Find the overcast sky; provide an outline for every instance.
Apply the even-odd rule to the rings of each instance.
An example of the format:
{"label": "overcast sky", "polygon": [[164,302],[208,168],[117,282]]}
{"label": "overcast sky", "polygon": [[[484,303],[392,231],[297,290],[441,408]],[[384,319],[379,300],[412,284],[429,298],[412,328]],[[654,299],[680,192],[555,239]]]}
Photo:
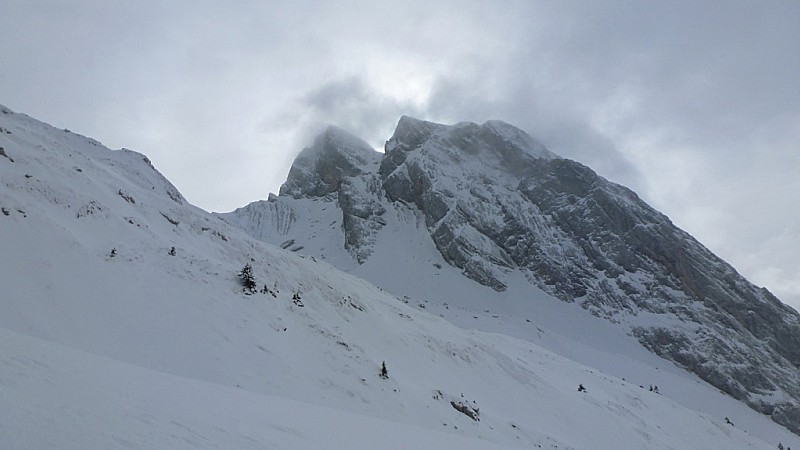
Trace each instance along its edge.
{"label": "overcast sky", "polygon": [[607,178],[630,187],[757,284],[766,286],[783,300],[800,310],[800,24],[800,2],[793,0],[739,1],[486,1],[354,2],[256,1],[68,1],[3,0],[0,21],[0,103],[57,126],[96,138],[111,148],[128,147],[146,154],[192,203],[211,211],[228,211],[278,191],[293,158],[324,124],[339,124],[381,149],[402,113],[444,123],[501,119],[521,127],[560,155],[585,163]]}

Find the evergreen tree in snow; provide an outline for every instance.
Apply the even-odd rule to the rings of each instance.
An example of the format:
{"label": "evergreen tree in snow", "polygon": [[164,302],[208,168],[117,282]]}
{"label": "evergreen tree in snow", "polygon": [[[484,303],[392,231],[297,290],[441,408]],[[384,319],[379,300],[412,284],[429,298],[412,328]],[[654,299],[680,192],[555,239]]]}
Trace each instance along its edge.
{"label": "evergreen tree in snow", "polygon": [[384,379],[388,379],[388,372],[385,361],[384,362],[383,360],[381,369],[379,375],[379,376]]}
{"label": "evergreen tree in snow", "polygon": [[251,294],[256,292],[256,284],[252,272],[252,267],[248,262],[238,274],[243,287],[243,291],[247,294]]}

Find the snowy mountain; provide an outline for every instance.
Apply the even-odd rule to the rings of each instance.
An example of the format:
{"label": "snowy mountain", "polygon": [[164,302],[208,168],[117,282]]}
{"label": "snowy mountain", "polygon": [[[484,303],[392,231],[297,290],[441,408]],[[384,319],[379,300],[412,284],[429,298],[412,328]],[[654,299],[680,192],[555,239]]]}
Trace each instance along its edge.
{"label": "snowy mountain", "polygon": [[[308,161],[319,161],[330,145],[323,140],[299,162],[292,178],[318,184],[313,192],[291,192],[263,204],[261,211],[279,236],[300,232],[305,240],[283,239],[281,248],[260,241],[192,205],[141,154],[128,150],[111,151],[96,141],[44,124],[0,105],[0,432],[0,448],[309,448],[527,448],[596,449],[773,448],[779,443],[800,447],[798,437],[758,413],[643,349],[616,325],[585,313],[577,304],[560,302],[509,271],[503,293],[469,281],[445,262],[430,238],[422,214],[412,205],[394,206],[363,191],[348,220],[355,233],[347,250],[342,244],[341,215],[335,199],[343,189],[373,186],[366,168],[377,169],[374,155],[360,157],[350,138],[333,129],[326,137],[341,145],[328,176],[313,179]],[[340,240],[327,259],[381,272],[392,289],[410,284],[419,307],[317,258],[298,254],[303,244],[321,244],[338,233]],[[449,293],[452,307],[421,298],[424,292]],[[473,314],[485,295],[498,310]],[[392,253],[401,257],[394,266],[370,266],[370,261],[385,261]],[[253,293],[242,285],[247,266],[256,285]],[[409,233],[381,240],[383,232]],[[358,265],[358,249],[369,250]],[[379,374],[385,361],[388,378]]]}
{"label": "snowy mountain", "polygon": [[[313,255],[462,326],[513,335],[620,377],[639,379],[629,369],[643,361],[642,346],[799,434],[800,425],[800,316],[765,289],[755,286],[628,189],[607,181],[582,164],[558,157],[516,127],[497,121],[444,125],[403,117],[381,155],[355,136],[331,127],[297,158],[279,195],[219,216],[257,238],[306,255]],[[616,331],[593,332],[564,324],[563,307],[553,298],[582,307],[582,312],[604,319]],[[542,344],[537,333],[523,327],[526,322],[592,351],[571,351],[559,343]],[[693,399],[676,397],[686,407],[709,411]],[[620,344],[626,347],[627,363],[619,363]]]}

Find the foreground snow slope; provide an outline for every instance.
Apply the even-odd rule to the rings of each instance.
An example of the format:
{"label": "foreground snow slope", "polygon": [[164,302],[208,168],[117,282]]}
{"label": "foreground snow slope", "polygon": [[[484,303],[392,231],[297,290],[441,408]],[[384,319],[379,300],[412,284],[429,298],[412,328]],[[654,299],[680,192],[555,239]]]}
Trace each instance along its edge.
{"label": "foreground snow slope", "polygon": [[[795,437],[734,401],[727,413],[737,425],[725,424],[724,416],[700,413],[596,368],[575,362],[529,341],[501,334],[465,330],[424,311],[416,311],[386,292],[315,259],[300,257],[254,239],[189,204],[141,155],[130,151],[111,151],[92,140],[53,128],[0,106],[0,146],[5,156],[0,156],[0,270],[3,288],[0,316],[0,447],[17,448],[270,448],[505,448],[768,448]],[[251,263],[256,280],[274,293],[243,294],[236,272]],[[382,360],[388,364],[389,380],[377,376]]]}
{"label": "foreground snow slope", "polygon": [[[0,411],[0,448],[143,448],[162,449],[167,448],[316,449],[336,447],[352,449],[397,448],[434,448],[447,449],[480,448],[488,445],[485,441],[456,435],[447,431],[422,428],[236,388],[148,370],[0,329],[0,341],[5,349],[0,360],[5,376],[3,380],[3,407]],[[493,442],[492,447],[506,448]]]}

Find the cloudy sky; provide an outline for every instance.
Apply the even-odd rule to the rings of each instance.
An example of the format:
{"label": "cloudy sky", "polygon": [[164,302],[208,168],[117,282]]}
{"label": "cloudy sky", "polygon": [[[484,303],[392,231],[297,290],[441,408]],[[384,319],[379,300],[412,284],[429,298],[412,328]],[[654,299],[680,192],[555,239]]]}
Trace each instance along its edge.
{"label": "cloudy sky", "polygon": [[210,211],[228,211],[277,191],[295,155],[325,123],[343,126],[380,149],[402,113],[444,123],[502,119],[526,130],[558,154],[583,162],[607,178],[631,188],[751,279],[800,310],[800,19],[800,2],[793,0],[743,1],[453,1],[387,2],[373,1],[72,1],[4,0],[0,19],[0,103],[55,125],[93,137],[113,148],[128,147],[144,153],[192,202]]}

